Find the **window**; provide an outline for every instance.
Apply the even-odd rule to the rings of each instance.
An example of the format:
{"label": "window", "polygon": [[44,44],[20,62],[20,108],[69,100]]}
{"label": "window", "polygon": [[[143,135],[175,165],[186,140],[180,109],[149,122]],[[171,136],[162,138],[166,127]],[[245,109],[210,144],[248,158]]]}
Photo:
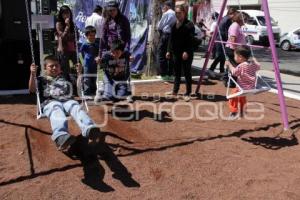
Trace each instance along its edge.
{"label": "window", "polygon": [[258,25],[256,20],[252,17],[248,18],[248,20],[246,22],[247,24],[252,25]]}
{"label": "window", "polygon": [[297,35],[300,36],[300,29],[297,30],[293,33]]}
{"label": "window", "polygon": [[[266,26],[266,21],[264,16],[257,16],[257,19],[260,25],[265,26]],[[277,26],[277,24],[273,18],[271,16],[271,25],[273,26]]]}

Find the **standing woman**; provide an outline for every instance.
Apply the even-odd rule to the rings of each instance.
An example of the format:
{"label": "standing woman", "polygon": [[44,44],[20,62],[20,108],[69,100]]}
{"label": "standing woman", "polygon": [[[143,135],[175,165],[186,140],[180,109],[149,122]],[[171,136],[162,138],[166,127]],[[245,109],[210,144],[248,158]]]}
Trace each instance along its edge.
{"label": "standing woman", "polygon": [[[239,64],[235,62],[234,56],[234,52],[238,45],[232,43],[246,44],[245,36],[244,35],[241,27],[244,25],[243,14],[239,12],[232,17],[232,23],[229,28],[228,31],[228,44],[226,44],[226,50],[225,48],[226,54],[231,64],[235,67]],[[223,82],[226,87],[234,88],[237,86],[236,85],[233,81],[229,82],[229,78],[228,73],[227,69],[222,79]],[[237,77],[233,76],[232,75],[233,79],[237,80]],[[230,83],[229,85],[227,84]]]}
{"label": "standing woman", "polygon": [[[217,30],[220,32],[216,36],[218,40],[226,42],[228,41],[228,30],[230,26],[232,23],[232,18],[237,14],[237,10],[233,8],[229,8],[226,16],[222,18],[222,19]],[[215,45],[216,51],[216,55],[215,59],[207,72],[208,72],[210,78],[216,78],[216,75],[214,71],[218,64],[219,62],[220,64],[220,73],[223,74],[225,73],[222,73],[226,70],[224,69],[225,61],[225,56],[224,51],[225,45],[221,43],[216,43]]]}
{"label": "standing woman", "polygon": [[176,18],[177,19],[175,25],[172,27],[171,34],[168,45],[168,50],[166,56],[169,60],[172,56],[173,61],[174,59],[174,64],[175,78],[173,90],[170,94],[173,95],[177,95],[180,87],[181,76],[181,72],[183,68],[185,78],[186,86],[186,92],[184,95],[184,100],[189,102],[192,86],[191,66],[193,59],[193,40],[195,29],[193,23],[187,19],[187,12],[184,6],[180,5],[181,6],[176,6],[175,10]]}
{"label": "standing woman", "polygon": [[245,35],[244,35],[241,27],[244,25],[243,14],[239,12],[235,15],[234,15],[232,19],[233,23],[230,26],[228,30],[228,40],[229,44],[227,44],[226,47],[226,53],[229,58],[229,60],[235,67],[237,64],[234,59],[234,51],[238,45],[232,44],[229,43],[233,43],[246,44]]}
{"label": "standing woman", "polygon": [[62,68],[63,73],[68,80],[69,78],[73,85],[73,86],[76,86],[76,74],[75,70],[71,70],[70,65],[70,61],[72,61],[74,65],[77,63],[76,51],[76,47],[75,40],[79,38],[75,38],[75,26],[73,21],[73,17],[71,9],[68,6],[64,5],[60,8],[57,19],[56,26],[56,36],[58,41],[58,45],[57,50],[59,61]]}
{"label": "standing woman", "polygon": [[103,36],[102,38],[100,47],[101,53],[104,53],[104,51],[108,51],[111,49],[111,45],[114,40],[121,40],[125,45],[125,49],[123,50],[129,52],[130,50],[131,35],[130,24],[128,18],[121,13],[119,9],[119,5],[115,0],[111,0],[107,2],[105,9],[106,14],[105,15],[105,20],[103,28]]}

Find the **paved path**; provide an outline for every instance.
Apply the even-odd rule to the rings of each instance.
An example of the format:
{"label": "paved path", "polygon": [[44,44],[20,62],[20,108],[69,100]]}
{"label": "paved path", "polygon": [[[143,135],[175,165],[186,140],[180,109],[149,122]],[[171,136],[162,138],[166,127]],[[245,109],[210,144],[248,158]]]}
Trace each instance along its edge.
{"label": "paved path", "polygon": [[[280,61],[281,77],[283,85],[283,89],[286,97],[290,97],[293,98],[300,100],[300,58],[296,58],[292,59],[281,59]],[[262,69],[260,73],[266,82],[273,88],[272,92],[276,92],[277,87],[276,84],[275,75],[273,71],[273,66],[271,62],[271,58],[270,57],[266,57],[260,58],[258,57],[262,57],[262,54],[257,54],[261,56],[256,56],[261,63],[262,65]],[[201,57],[202,53],[196,53],[195,56],[193,63],[193,67],[196,68],[202,68],[205,59]],[[288,70],[292,70],[295,72],[294,75],[289,75],[284,73]],[[300,52],[291,52],[295,54],[296,54],[300,57]],[[209,60],[209,62],[208,67],[209,67],[213,60]]]}

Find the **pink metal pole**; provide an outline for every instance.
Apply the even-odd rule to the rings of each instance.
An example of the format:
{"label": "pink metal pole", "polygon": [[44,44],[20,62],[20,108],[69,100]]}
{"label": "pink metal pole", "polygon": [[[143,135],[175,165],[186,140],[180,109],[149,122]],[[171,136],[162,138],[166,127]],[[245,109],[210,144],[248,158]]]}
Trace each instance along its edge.
{"label": "pink metal pole", "polygon": [[272,28],[269,10],[268,3],[268,1],[266,0],[262,0],[262,4],[265,15],[265,17],[267,28],[269,41],[272,53],[272,57],[273,65],[275,73],[275,77],[278,90],[278,95],[280,104],[281,112],[281,117],[284,125],[284,129],[286,130],[289,129],[289,125],[287,112],[285,100],[282,87],[282,83],[280,75],[278,60],[277,52],[275,46],[274,38]]}
{"label": "pink metal pole", "polygon": [[196,90],[195,91],[196,94],[199,93],[200,86],[203,79],[204,73],[208,63],[209,59],[211,53],[215,42],[214,42],[218,33],[218,29],[217,27],[219,26],[221,19],[222,19],[226,4],[227,4],[227,0],[223,0],[223,1],[220,12],[217,22],[217,25],[214,31],[211,39],[209,43],[209,46],[207,51],[205,60],[200,76],[197,86]]}
{"label": "pink metal pole", "polygon": [[215,43],[231,44],[242,46],[247,46],[255,48],[259,48],[264,49],[262,48],[270,49],[272,48],[268,47],[257,45],[244,44],[240,43],[229,42],[223,41],[215,41]]}

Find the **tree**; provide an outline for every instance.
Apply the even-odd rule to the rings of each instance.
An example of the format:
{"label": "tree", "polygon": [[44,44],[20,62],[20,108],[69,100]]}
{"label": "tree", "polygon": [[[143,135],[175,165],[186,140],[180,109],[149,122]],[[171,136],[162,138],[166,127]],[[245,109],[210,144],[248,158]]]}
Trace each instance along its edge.
{"label": "tree", "polygon": [[158,56],[157,58],[158,52],[159,34],[157,30],[155,29],[157,28],[156,26],[162,14],[161,11],[161,1],[156,0],[152,0],[152,6],[151,11],[152,9],[151,29],[150,37],[148,41],[147,56],[147,65],[145,71],[146,75],[148,76],[152,76],[157,74],[157,70],[159,65],[158,60]]}

